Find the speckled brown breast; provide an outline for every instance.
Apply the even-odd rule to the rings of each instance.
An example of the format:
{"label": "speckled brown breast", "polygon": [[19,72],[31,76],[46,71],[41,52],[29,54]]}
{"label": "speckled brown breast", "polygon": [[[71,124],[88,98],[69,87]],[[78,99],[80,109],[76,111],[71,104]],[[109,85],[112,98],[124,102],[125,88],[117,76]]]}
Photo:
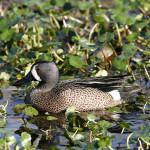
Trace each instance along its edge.
{"label": "speckled brown breast", "polygon": [[[64,83],[62,84],[60,83],[56,86],[50,91],[43,92],[42,90],[38,89],[34,89],[33,92],[30,93],[30,103],[32,104],[41,110],[57,113],[67,109],[68,107],[72,106],[76,106],[76,110],[83,111],[92,110],[96,110],[102,108],[106,108],[110,107],[115,106],[122,103],[122,101],[120,100],[114,100],[110,94],[105,92],[103,92],[95,88],[85,87],[80,86],[71,82],[72,83]],[[26,99],[28,98],[29,100],[29,96],[27,96]]]}

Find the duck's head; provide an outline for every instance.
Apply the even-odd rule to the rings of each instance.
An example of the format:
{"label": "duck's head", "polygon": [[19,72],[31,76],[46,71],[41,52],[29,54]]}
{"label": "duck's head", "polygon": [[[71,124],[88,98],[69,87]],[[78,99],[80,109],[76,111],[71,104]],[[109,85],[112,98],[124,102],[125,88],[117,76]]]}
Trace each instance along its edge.
{"label": "duck's head", "polygon": [[17,81],[12,85],[14,86],[18,86],[23,84],[27,82],[34,81],[39,81],[41,85],[42,84],[47,84],[51,86],[52,87],[56,85],[58,81],[59,77],[59,72],[57,66],[56,67],[55,63],[48,61],[39,61],[35,63],[34,63],[31,68],[31,69],[27,75],[21,79]]}

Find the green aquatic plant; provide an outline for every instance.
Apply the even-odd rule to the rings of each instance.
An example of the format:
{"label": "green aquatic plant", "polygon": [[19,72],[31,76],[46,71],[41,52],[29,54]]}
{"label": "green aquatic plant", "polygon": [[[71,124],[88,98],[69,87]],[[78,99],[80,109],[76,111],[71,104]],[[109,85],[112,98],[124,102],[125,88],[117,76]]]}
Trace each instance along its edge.
{"label": "green aquatic plant", "polygon": [[[145,0],[130,0],[126,1],[122,0],[115,0],[112,7],[105,6],[98,0],[83,1],[79,0],[75,1],[57,0],[44,1],[40,0],[24,0],[20,2],[8,1],[9,5],[3,6],[5,2],[0,4],[2,6],[0,20],[0,83],[1,87],[10,85],[13,80],[19,79],[27,73],[34,62],[38,60],[47,60],[56,62],[62,76],[66,78],[70,78],[86,76],[103,76],[115,74],[124,74],[131,73],[135,81],[136,76],[134,72],[140,73],[140,80],[146,80],[141,77],[143,71],[147,81],[150,79],[149,74],[150,63],[149,59],[150,53],[150,22],[149,24],[150,7],[149,2]],[[127,148],[131,147],[130,143],[135,143],[144,149],[149,147],[149,135],[148,125],[142,125],[139,132],[132,132],[132,127],[129,122],[124,122],[114,119],[115,123],[97,118],[93,114],[89,114],[86,118],[82,118],[79,113],[74,112],[75,108],[65,115],[68,124],[63,131],[64,136],[69,142],[59,143],[75,149],[101,149],[105,148],[109,149],[113,149],[112,140],[115,136],[110,136],[108,130],[116,124],[121,128],[120,142],[124,132],[131,131],[127,139]],[[16,143],[14,133],[7,130],[0,131],[3,135],[0,139],[0,149],[8,149],[11,147],[18,149],[21,143],[24,149],[33,149],[31,141],[34,138],[31,136],[30,119],[38,120],[39,111],[31,106],[22,104],[17,104],[13,110],[17,116],[23,115],[24,121],[24,125],[28,133],[21,131],[21,135],[19,143]],[[141,96],[137,101],[137,108],[143,112],[137,113],[138,119],[145,120],[149,120],[149,99]],[[7,102],[4,102],[0,108],[1,121],[0,126],[4,128],[7,124]],[[131,110],[126,111],[117,107],[108,109],[109,112],[116,112],[120,114],[126,113],[130,113]],[[50,142],[53,139],[51,133],[52,129],[48,130],[41,131]],[[60,120],[57,117],[51,116],[46,116],[47,120],[52,121]],[[36,85],[32,83],[27,85],[27,92]],[[133,107],[125,103],[124,108]],[[53,149],[59,149],[54,146]]]}

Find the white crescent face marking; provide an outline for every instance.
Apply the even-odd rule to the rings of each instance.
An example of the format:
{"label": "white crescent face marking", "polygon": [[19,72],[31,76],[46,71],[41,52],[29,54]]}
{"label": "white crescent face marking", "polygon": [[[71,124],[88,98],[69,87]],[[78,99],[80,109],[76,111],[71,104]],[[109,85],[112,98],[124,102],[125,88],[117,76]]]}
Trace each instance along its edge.
{"label": "white crescent face marking", "polygon": [[118,90],[115,90],[108,92],[113,98],[115,100],[121,100],[121,98],[120,94]]}
{"label": "white crescent face marking", "polygon": [[32,68],[31,72],[34,78],[38,81],[42,81],[38,74],[37,73],[36,69],[34,68],[38,65],[36,65]]}

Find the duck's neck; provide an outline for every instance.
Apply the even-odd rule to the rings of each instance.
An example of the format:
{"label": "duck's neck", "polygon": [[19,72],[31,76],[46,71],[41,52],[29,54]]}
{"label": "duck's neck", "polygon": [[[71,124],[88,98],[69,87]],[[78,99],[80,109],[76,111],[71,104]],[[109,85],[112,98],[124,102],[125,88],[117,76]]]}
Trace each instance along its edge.
{"label": "duck's neck", "polygon": [[37,89],[39,89],[45,91],[49,91],[57,85],[58,81],[58,77],[55,76],[55,78],[46,80],[47,81],[43,81],[39,82],[39,83],[36,88]]}

